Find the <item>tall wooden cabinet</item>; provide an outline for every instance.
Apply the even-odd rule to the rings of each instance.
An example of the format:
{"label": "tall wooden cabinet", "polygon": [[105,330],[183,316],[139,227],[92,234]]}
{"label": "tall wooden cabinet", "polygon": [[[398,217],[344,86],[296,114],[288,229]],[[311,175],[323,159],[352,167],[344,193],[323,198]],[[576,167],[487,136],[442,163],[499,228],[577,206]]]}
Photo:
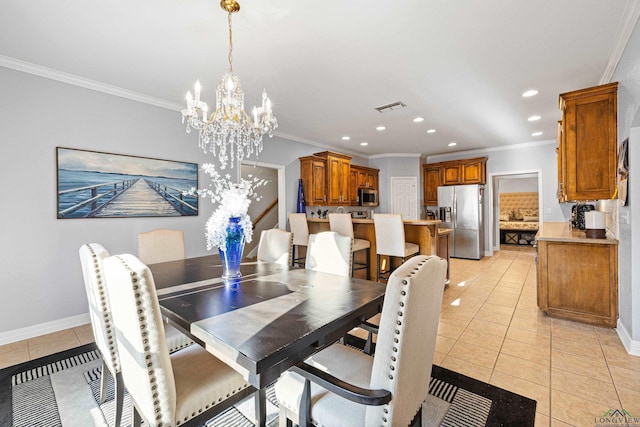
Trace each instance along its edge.
{"label": "tall wooden cabinet", "polygon": [[440,186],[466,184],[486,184],[486,165],[487,157],[475,158],[427,164],[423,164],[423,204],[429,206],[437,205],[437,188]]}
{"label": "tall wooden cabinet", "polygon": [[326,205],[326,159],[315,156],[307,156],[299,159],[300,163],[300,176],[303,182],[305,205],[310,206]]}
{"label": "tall wooden cabinet", "polygon": [[559,98],[559,106],[562,111],[562,119],[558,133],[558,161],[559,165],[558,176],[559,181],[558,198],[559,202],[608,199],[613,197],[616,188],[617,154],[617,83],[608,84],[561,94]]}
{"label": "tall wooden cabinet", "polygon": [[326,159],[327,168],[326,175],[327,205],[339,205],[350,204],[349,188],[350,166],[351,156],[339,153],[328,151],[315,153],[313,155]]}

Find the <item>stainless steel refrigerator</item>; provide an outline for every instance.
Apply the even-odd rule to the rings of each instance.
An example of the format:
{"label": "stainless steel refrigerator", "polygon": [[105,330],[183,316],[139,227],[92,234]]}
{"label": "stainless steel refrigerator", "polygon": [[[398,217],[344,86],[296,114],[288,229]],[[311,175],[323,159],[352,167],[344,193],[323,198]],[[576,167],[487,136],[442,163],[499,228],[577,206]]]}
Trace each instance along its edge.
{"label": "stainless steel refrigerator", "polygon": [[483,195],[484,187],[480,185],[456,185],[452,186],[438,186],[438,203],[440,219],[442,222],[441,227],[453,229],[451,241],[450,253],[453,258],[481,259],[484,249],[483,202]]}

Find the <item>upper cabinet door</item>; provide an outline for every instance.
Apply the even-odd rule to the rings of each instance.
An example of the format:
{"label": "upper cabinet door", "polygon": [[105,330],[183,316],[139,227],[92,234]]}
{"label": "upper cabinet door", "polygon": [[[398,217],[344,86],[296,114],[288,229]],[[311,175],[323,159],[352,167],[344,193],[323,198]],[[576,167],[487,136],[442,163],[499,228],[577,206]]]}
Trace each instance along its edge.
{"label": "upper cabinet door", "polygon": [[616,187],[617,167],[617,83],[604,85],[563,94],[560,95],[560,107],[563,112],[560,150],[562,163],[559,171],[566,200],[572,201],[608,199],[614,196]]}
{"label": "upper cabinet door", "polygon": [[459,163],[454,165],[444,165],[442,174],[443,176],[443,185],[455,185],[461,183],[461,168]]}

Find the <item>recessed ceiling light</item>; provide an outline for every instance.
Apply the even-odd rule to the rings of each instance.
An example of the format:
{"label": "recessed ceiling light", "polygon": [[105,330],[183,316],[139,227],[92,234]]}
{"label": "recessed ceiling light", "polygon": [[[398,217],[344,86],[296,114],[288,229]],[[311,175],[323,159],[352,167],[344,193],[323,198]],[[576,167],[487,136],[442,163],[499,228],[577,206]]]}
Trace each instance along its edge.
{"label": "recessed ceiling light", "polygon": [[533,136],[540,136],[544,133],[540,131],[536,131],[538,132],[534,132],[530,135]]}
{"label": "recessed ceiling light", "polygon": [[536,95],[540,92],[539,91],[535,89],[531,89],[526,91],[521,95],[524,97],[531,97]]}
{"label": "recessed ceiling light", "polygon": [[422,117],[417,117],[413,119],[413,123],[414,122],[416,123],[424,121],[424,118]]}
{"label": "recessed ceiling light", "polygon": [[343,140],[345,141],[350,140],[350,137],[348,136],[343,136],[342,139]]}
{"label": "recessed ceiling light", "polygon": [[528,118],[528,121],[536,121],[541,119],[541,116],[537,115],[533,115]]}
{"label": "recessed ceiling light", "polygon": [[431,129],[427,130],[427,133],[435,133],[436,131],[436,129]]}
{"label": "recessed ceiling light", "polygon": [[363,146],[368,146],[368,142],[361,142],[360,145]]}
{"label": "recessed ceiling light", "polygon": [[384,126],[379,126],[375,128],[377,129],[375,130],[382,131],[386,129],[386,127]]}
{"label": "recessed ceiling light", "polygon": [[451,142],[447,144],[449,145],[447,146],[452,147],[457,145],[457,143],[455,142]]}

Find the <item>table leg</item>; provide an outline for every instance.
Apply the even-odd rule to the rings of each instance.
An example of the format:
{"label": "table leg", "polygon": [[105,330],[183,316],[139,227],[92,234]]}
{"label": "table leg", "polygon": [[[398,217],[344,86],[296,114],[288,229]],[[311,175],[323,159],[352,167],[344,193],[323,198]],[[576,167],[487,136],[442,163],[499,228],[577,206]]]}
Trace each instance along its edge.
{"label": "table leg", "polygon": [[254,394],[255,412],[256,421],[256,425],[263,427],[267,426],[266,425],[266,408],[267,404],[266,399],[266,388],[262,388],[257,390]]}

